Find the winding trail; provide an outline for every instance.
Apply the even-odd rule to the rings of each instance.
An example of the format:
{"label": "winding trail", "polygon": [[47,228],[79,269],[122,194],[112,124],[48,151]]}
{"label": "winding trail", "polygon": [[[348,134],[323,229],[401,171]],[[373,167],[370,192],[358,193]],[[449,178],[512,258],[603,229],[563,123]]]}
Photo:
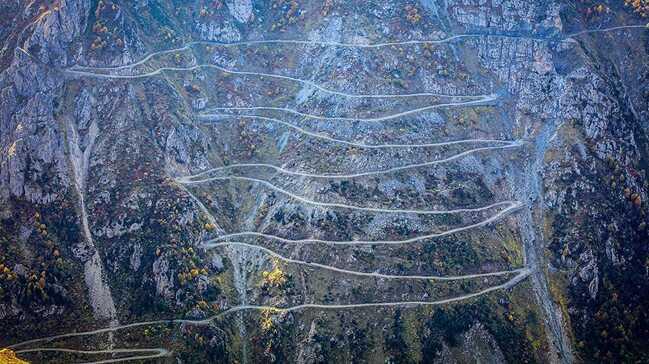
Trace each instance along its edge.
{"label": "winding trail", "polygon": [[505,271],[472,274],[455,276],[414,275],[392,275],[375,272],[362,272],[344,269],[328,265],[300,260],[289,258],[281,255],[267,248],[256,245],[240,242],[222,242],[218,243],[205,243],[202,247],[206,249],[212,249],[227,246],[240,246],[260,250],[271,256],[279,259],[288,263],[298,264],[350,275],[387,279],[402,280],[419,280],[442,281],[449,281],[466,280],[478,278],[508,275],[515,273],[519,273],[527,268],[522,268]]}
{"label": "winding trail", "polygon": [[202,320],[173,319],[167,320],[160,320],[140,322],[82,332],[76,332],[29,340],[9,346],[12,350],[16,348],[32,344],[67,338],[87,336],[152,325],[165,324],[184,324],[202,326],[210,325],[213,321],[225,315],[245,310],[270,310],[276,312],[291,312],[310,308],[323,309],[349,309],[358,308],[410,306],[432,306],[453,303],[478,297],[494,291],[511,288],[530,275],[530,269],[524,268],[513,278],[502,284],[484,289],[480,291],[455,297],[434,301],[411,301],[381,302],[350,304],[304,304],[288,307],[281,307],[258,305],[245,305],[235,306]]}
{"label": "winding trail", "polygon": [[337,245],[398,245],[414,243],[423,240],[441,237],[484,226],[495,222],[499,220],[503,217],[524,206],[521,202],[515,201],[504,201],[510,205],[496,214],[480,222],[448,230],[443,232],[424,235],[416,237],[400,240],[362,240],[340,241],[334,241],[310,238],[306,239],[289,239],[269,234],[250,231],[226,234],[207,241],[206,243],[210,243],[227,240],[235,238],[250,236],[270,239],[290,244],[314,244]]}
{"label": "winding trail", "polygon": [[221,177],[212,177],[208,179],[199,181],[190,181],[176,180],[177,182],[187,184],[193,184],[202,183],[207,181],[224,180],[235,180],[259,183],[277,192],[304,203],[322,207],[339,208],[362,211],[378,213],[411,214],[428,215],[441,215],[470,212],[479,212],[505,205],[512,205],[513,201],[504,201],[491,204],[486,206],[475,208],[462,208],[446,210],[403,209],[397,209],[377,208],[356,206],[340,203],[336,203],[320,202],[308,199],[278,187],[267,181],[255,178],[238,176],[225,176]]}
{"label": "winding trail", "polygon": [[216,227],[216,229],[220,230],[221,229],[216,219],[210,212],[200,199],[199,199],[188,189],[182,184],[179,184],[179,186],[182,190],[188,194],[188,195],[194,202],[203,213],[210,223]]}
{"label": "winding trail", "polygon": [[[261,237],[294,244],[304,244],[317,243],[343,245],[388,244],[406,244],[429,238],[444,236],[491,223],[524,205],[517,201],[506,201],[475,209],[459,209],[443,211],[413,210],[394,210],[356,207],[343,204],[321,203],[308,200],[274,186],[270,182],[252,178],[235,176],[217,177],[196,181],[192,179],[208,173],[239,167],[253,167],[270,168],[285,174],[315,178],[351,178],[373,175],[445,162],[481,150],[509,148],[519,146],[520,142],[488,141],[506,143],[501,147],[477,148],[443,160],[393,168],[386,170],[345,175],[317,174],[287,170],[270,164],[238,164],[210,170],[194,176],[189,176],[176,180],[183,184],[191,184],[223,179],[237,179],[260,183],[305,203],[323,206],[348,208],[376,212],[388,212],[434,214],[480,211],[499,206],[509,205],[503,210],[481,222],[435,234],[398,241],[330,241],[315,239],[290,240],[263,233],[243,232],[224,235],[204,243],[206,249],[235,245],[258,249],[284,261],[347,274],[389,279],[418,279],[447,281],[516,274],[513,278],[502,284],[476,292],[436,301],[375,302],[352,304],[304,304],[288,307],[279,307],[259,305],[245,305],[235,306],[203,320],[192,320],[178,319],[149,321],[115,326],[89,331],[71,333],[30,340],[9,346],[13,348],[60,339],[110,333],[125,329],[160,324],[209,325],[216,319],[231,313],[249,310],[268,310],[278,313],[310,309],[345,309],[406,306],[430,306],[448,304],[478,297],[498,290],[509,289],[528,277],[533,271],[528,267],[507,271],[448,277],[410,275],[402,276],[352,271],[321,264],[288,258],[263,247],[240,242],[215,242],[235,237],[248,236]],[[193,41],[179,48],[153,52],[139,61],[126,65],[111,67],[90,67],[76,66],[63,72],[72,75],[117,79],[136,79],[155,76],[166,71],[189,71],[205,67],[214,68],[222,72],[232,74],[273,78],[297,82],[329,94],[352,98],[403,98],[424,96],[465,97],[482,98],[472,101],[435,105],[386,116],[365,119],[338,117],[332,118],[299,112],[291,109],[268,107],[232,108],[214,108],[220,110],[262,110],[281,111],[312,119],[350,121],[384,121],[441,107],[475,105],[496,100],[494,95],[472,96],[452,95],[424,92],[405,94],[353,94],[330,89],[311,81],[282,75],[231,70],[212,64],[204,64],[187,67],[165,67],[146,73],[135,75],[120,75],[95,73],[90,71],[133,69],[157,56],[190,49],[195,45],[204,44],[227,47],[282,44],[312,46],[336,47],[375,48],[394,46],[430,44],[442,44],[465,38],[490,37],[518,38],[552,42],[575,42],[574,38],[587,34],[632,29],[646,29],[646,25],[626,25],[601,29],[585,30],[567,34],[561,37],[538,37],[513,34],[461,34],[434,40],[417,40],[361,44],[338,42],[326,42],[299,40],[264,40],[227,43],[208,41]],[[254,118],[279,123],[307,135],[343,144],[366,148],[401,148],[432,147],[473,142],[487,142],[479,139],[439,143],[406,145],[402,144],[368,144],[345,141],[309,131],[278,119],[254,115],[212,114],[201,114],[198,118],[205,119],[218,117]],[[30,348],[16,351],[17,353],[46,352],[60,352],[95,355],[102,354],[149,354],[90,362],[95,364],[154,359],[171,355],[169,351],[163,348],[138,349],[80,350],[60,348]],[[205,206],[190,191],[189,193],[205,214],[215,221]],[[34,24],[48,13],[44,13],[29,26]],[[20,51],[30,55],[27,51],[19,47]]]}
{"label": "winding trail", "polygon": [[445,146],[474,143],[512,143],[511,141],[505,140],[473,139],[467,139],[444,142],[413,144],[400,144],[396,143],[376,144],[368,144],[360,142],[355,142],[334,138],[324,134],[309,131],[305,129],[279,119],[268,117],[253,115],[214,114],[207,115],[199,115],[198,119],[211,120],[216,117],[228,117],[242,119],[256,119],[274,122],[283,125],[300,133],[308,136],[332,142],[360,148],[371,149],[386,149],[409,148],[424,148]]}
{"label": "winding trail", "polygon": [[508,143],[503,146],[496,146],[476,148],[459,153],[449,157],[437,160],[419,163],[410,164],[381,170],[348,174],[321,174],[289,170],[271,164],[261,163],[248,163],[232,164],[227,166],[214,168],[195,175],[179,177],[176,181],[186,184],[193,184],[225,179],[245,179],[257,181],[268,182],[249,177],[227,176],[211,177],[199,180],[193,179],[211,173],[221,171],[226,171],[235,168],[245,168],[249,167],[264,168],[269,168],[284,174],[312,178],[335,179],[347,179],[372,176],[397,172],[399,171],[429,166],[449,162],[473,153],[490,150],[504,149],[520,147],[523,143],[522,141],[498,141],[502,143]]}
{"label": "winding trail", "polygon": [[[469,37],[500,36],[504,35],[472,34],[461,34],[438,40],[419,40],[366,44],[367,45],[330,42],[326,42],[291,40],[271,40],[224,43],[201,41],[188,42],[185,46],[176,49],[153,52],[139,61],[128,65],[109,67],[93,67],[76,65],[61,72],[65,74],[76,76],[83,76],[108,79],[138,79],[156,76],[166,71],[174,71],[178,72],[191,71],[202,68],[213,68],[225,73],[246,76],[265,77],[291,81],[306,85],[325,93],[350,98],[399,98],[422,97],[482,97],[480,96],[454,95],[426,92],[402,94],[352,94],[327,88],[315,82],[290,76],[266,73],[234,70],[213,64],[201,64],[184,67],[162,67],[150,72],[134,75],[124,75],[93,72],[94,71],[110,71],[133,68],[144,63],[148,60],[157,55],[190,49],[194,44],[212,44],[224,46],[237,46],[259,44],[295,44],[366,48],[374,48],[397,45],[445,43],[457,39]],[[645,28],[645,25],[630,25],[592,30],[586,30],[569,34],[565,37],[556,39],[554,41],[574,41],[572,37],[590,33],[596,33],[619,30],[641,28]],[[522,36],[512,35],[506,37],[519,38],[527,38]],[[549,41],[549,38],[539,38],[539,40]],[[532,37],[528,39],[536,39]]]}
{"label": "winding trail", "polygon": [[571,38],[586,34],[597,33],[603,33],[613,31],[632,29],[644,29],[649,30],[649,23],[641,25],[624,25],[598,29],[583,30],[581,31],[570,33],[567,38]]}
{"label": "winding trail", "polygon": [[58,352],[88,355],[99,355],[128,354],[154,353],[150,355],[141,355],[118,358],[102,360],[98,361],[86,362],[83,364],[95,364],[112,363],[139,360],[147,360],[170,356],[171,352],[164,348],[128,349],[121,349],[119,348],[107,350],[80,350],[61,348],[34,348],[30,349],[25,349],[16,351],[17,354],[21,354],[39,352]]}
{"label": "winding trail", "polygon": [[[410,115],[436,109],[450,107],[479,106],[486,106],[490,102],[498,100],[498,94],[491,94],[487,95],[465,96],[468,98],[480,97],[476,100],[436,104],[380,117],[366,118],[342,117],[330,117],[300,112],[294,109],[279,107],[266,107],[262,106],[242,107],[215,107],[209,109],[211,110],[221,110],[226,111],[231,110],[235,111],[248,110],[280,111],[310,119],[333,121],[355,121],[378,122],[391,120]],[[256,115],[251,115],[224,113],[204,113],[196,115],[200,118],[205,119],[228,116],[233,117],[253,117],[295,126],[286,122],[273,118]]]}
{"label": "winding trail", "polygon": [[567,34],[562,37],[542,37],[526,36],[518,34],[512,34],[496,33],[492,34],[476,33],[457,34],[444,38],[428,40],[418,40],[394,41],[371,43],[355,43],[339,42],[304,40],[285,40],[281,39],[271,40],[255,40],[232,42],[225,42],[198,40],[187,42],[184,46],[176,48],[153,52],[144,57],[139,61],[125,65],[96,67],[92,66],[78,66],[86,69],[103,70],[108,71],[126,69],[136,67],[145,63],[156,56],[189,50],[196,45],[210,45],[224,47],[231,47],[265,45],[281,44],[332,47],[359,48],[377,48],[393,46],[434,44],[442,44],[466,38],[492,37],[526,39],[553,42],[574,42],[573,37],[577,37],[584,34],[605,32],[629,29],[638,29],[642,28],[646,29],[646,24],[640,25],[624,25],[600,29],[584,30]]}
{"label": "winding trail", "polygon": [[91,68],[82,68],[77,66],[64,70],[63,73],[70,75],[83,76],[108,79],[138,79],[152,77],[160,74],[166,71],[178,72],[191,71],[202,68],[210,68],[215,69],[227,74],[232,74],[244,76],[254,76],[263,78],[265,77],[291,81],[299,83],[313,88],[328,94],[350,98],[400,98],[423,97],[472,97],[479,98],[480,95],[475,96],[465,95],[453,95],[428,92],[424,92],[401,94],[353,94],[330,89],[312,81],[284,75],[256,72],[234,70],[213,64],[199,64],[194,66],[182,67],[162,67],[150,72],[133,75],[126,75],[95,73],[87,70]]}

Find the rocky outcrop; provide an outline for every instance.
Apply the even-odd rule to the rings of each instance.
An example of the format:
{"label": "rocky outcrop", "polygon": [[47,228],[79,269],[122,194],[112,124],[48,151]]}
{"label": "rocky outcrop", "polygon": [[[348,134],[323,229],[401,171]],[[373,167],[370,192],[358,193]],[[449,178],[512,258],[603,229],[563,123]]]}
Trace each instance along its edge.
{"label": "rocky outcrop", "polygon": [[253,9],[252,0],[231,0],[227,3],[230,10],[230,14],[238,21],[242,23],[246,23],[254,19],[252,11]]}
{"label": "rocky outcrop", "polygon": [[[640,27],[619,29],[615,25],[638,21],[630,8],[603,8],[584,0],[573,6],[551,1],[325,2],[227,0],[178,5],[178,1],[135,2],[63,0],[53,4],[36,1],[26,5],[11,30],[1,29],[0,120],[0,233],[0,262],[11,268],[0,270],[0,318],[41,320],[56,335],[56,315],[86,328],[152,320],[182,319],[168,325],[143,326],[141,337],[113,335],[114,344],[173,348],[178,361],[377,362],[508,362],[639,361],[641,354],[647,267],[647,137],[646,34]],[[516,277],[476,275],[494,271],[517,273]],[[222,43],[283,39],[287,42],[231,44]],[[421,276],[456,277],[460,280],[421,280]],[[96,334],[88,343],[105,344],[105,338]],[[22,331],[15,338],[31,338],[36,334]],[[70,282],[84,282],[85,292]]]}
{"label": "rocky outcrop", "polygon": [[[77,105],[77,120],[61,120],[58,116],[58,104],[64,87],[62,78],[56,69],[70,65],[75,55],[70,49],[86,26],[90,5],[82,1],[62,1],[58,7],[41,11],[25,34],[26,38],[22,43],[17,45],[15,57],[11,65],[3,74],[4,92],[16,94],[10,99],[23,101],[3,105],[3,110],[8,111],[2,121],[4,133],[2,142],[8,152],[2,156],[5,167],[0,172],[5,198],[22,199],[40,205],[59,203],[71,197],[67,192],[70,188],[78,194],[80,220],[84,234],[83,240],[73,249],[76,255],[84,264],[84,274],[90,302],[97,318],[115,321],[117,316],[109,287],[103,272],[101,259],[95,247],[90,230],[85,203],[86,183],[90,158],[98,129],[95,123],[88,125],[91,97],[87,92]],[[82,142],[79,133],[80,129],[87,130]],[[10,191],[11,195],[7,196],[5,191]]]}

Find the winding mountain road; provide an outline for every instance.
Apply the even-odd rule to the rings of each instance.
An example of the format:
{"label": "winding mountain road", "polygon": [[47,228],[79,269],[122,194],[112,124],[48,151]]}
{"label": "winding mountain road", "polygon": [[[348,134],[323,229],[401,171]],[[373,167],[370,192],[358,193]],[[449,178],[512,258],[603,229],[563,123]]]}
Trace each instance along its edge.
{"label": "winding mountain road", "polygon": [[[530,269],[526,268],[519,272],[516,276],[504,283],[499,285],[490,287],[477,292],[435,301],[411,301],[381,302],[350,304],[304,304],[288,307],[279,307],[259,305],[241,305],[232,307],[205,319],[201,320],[176,319],[147,321],[116,326],[81,332],[76,332],[29,340],[9,346],[8,348],[14,349],[28,345],[68,338],[88,336],[118,331],[126,329],[153,325],[166,324],[185,324],[203,326],[209,325],[215,320],[225,315],[244,310],[270,310],[276,312],[291,312],[310,308],[323,309],[346,309],[380,307],[415,306],[430,306],[448,304],[478,297],[494,291],[511,288],[531,274]],[[38,351],[40,348],[33,348],[32,351]]]}
{"label": "winding mountain road", "polygon": [[324,134],[309,131],[305,129],[279,119],[268,117],[253,115],[214,114],[208,114],[204,115],[198,115],[198,118],[204,120],[212,120],[220,117],[242,119],[256,119],[274,122],[283,125],[300,133],[311,137],[320,139],[331,142],[367,149],[385,149],[408,148],[424,148],[445,146],[475,143],[511,143],[511,141],[503,140],[473,139],[469,139],[457,140],[446,142],[411,144],[400,144],[396,143],[376,144],[368,144],[359,142],[355,142],[334,138]]}
{"label": "winding mountain road", "polygon": [[313,244],[336,245],[398,245],[414,243],[423,240],[441,237],[488,225],[497,221],[503,217],[524,206],[521,202],[515,201],[504,201],[510,205],[496,214],[480,222],[444,231],[444,232],[429,234],[401,240],[362,240],[340,241],[334,241],[310,238],[306,239],[289,239],[265,233],[249,231],[233,233],[222,235],[207,241],[206,243],[210,243],[248,236],[270,239],[290,244]]}
{"label": "winding mountain road", "polygon": [[567,34],[561,37],[539,37],[516,34],[495,33],[491,34],[479,33],[470,33],[453,35],[438,39],[424,40],[415,40],[395,41],[371,43],[355,43],[309,40],[285,40],[281,39],[269,40],[255,40],[232,42],[225,42],[198,40],[187,42],[184,46],[176,48],[153,52],[147,55],[140,60],[129,64],[117,66],[105,66],[101,67],[93,66],[79,66],[85,69],[102,70],[106,71],[133,68],[143,64],[147,62],[158,55],[162,55],[189,50],[196,45],[207,45],[225,47],[256,46],[261,45],[275,45],[280,44],[314,46],[331,47],[360,48],[377,48],[395,46],[437,44],[442,44],[465,38],[492,37],[526,39],[551,42],[575,42],[572,38],[589,33],[596,33],[632,29],[646,29],[646,24],[640,25],[623,25],[600,29],[584,30]]}
{"label": "winding mountain road", "polygon": [[[333,121],[353,121],[376,122],[387,121],[414,114],[437,109],[451,107],[486,106],[491,102],[498,100],[498,95],[493,94],[487,95],[465,96],[457,96],[455,97],[478,98],[477,100],[442,103],[409,110],[379,117],[362,118],[356,117],[330,117],[301,112],[294,109],[279,107],[253,106],[249,107],[213,107],[209,110],[235,111],[250,110],[254,111],[258,110],[267,111],[280,111],[309,119]],[[286,123],[274,118],[268,118],[258,115],[250,115],[226,113],[204,113],[196,115],[200,118],[207,119],[214,117],[230,116],[251,117],[258,117],[267,120]]]}
{"label": "winding mountain road", "polygon": [[[312,201],[283,190],[267,181],[238,176],[213,177],[203,180],[193,180],[205,174],[235,168],[270,168],[285,174],[313,178],[352,178],[374,175],[446,162],[477,151],[510,148],[520,146],[520,142],[498,141],[488,141],[494,143],[504,143],[506,146],[478,148],[441,160],[392,168],[387,170],[352,174],[319,174],[287,170],[274,165],[258,163],[232,165],[206,171],[194,176],[182,177],[176,180],[183,185],[223,179],[237,179],[263,184],[272,189],[305,203],[329,207],[337,207],[384,213],[444,214],[481,211],[500,206],[508,206],[491,217],[477,223],[439,233],[397,241],[331,241],[316,239],[291,240],[268,234],[253,232],[242,232],[223,235],[206,242],[203,248],[212,249],[224,246],[243,246],[260,250],[283,261],[346,274],[386,279],[414,279],[447,281],[516,274],[513,278],[504,283],[472,293],[435,301],[372,302],[352,304],[321,304],[309,303],[288,307],[279,307],[260,305],[241,305],[232,307],[203,320],[176,319],[147,321],[109,327],[83,332],[76,332],[25,341],[8,347],[14,348],[61,339],[87,336],[152,325],[176,324],[199,325],[210,325],[214,320],[229,314],[246,310],[269,310],[276,313],[290,312],[307,309],[346,309],[406,306],[429,306],[449,304],[479,297],[492,292],[511,288],[529,276],[536,267],[528,267],[507,271],[458,276],[389,275],[376,272],[358,272],[285,257],[266,248],[242,242],[222,241],[237,237],[254,236],[294,244],[368,245],[379,244],[407,244],[430,238],[445,236],[492,223],[522,206],[519,201],[505,201],[479,208],[432,211],[428,210],[398,210],[356,207],[344,204],[324,203]],[[635,29],[646,29],[646,25],[626,25],[600,29],[584,30],[557,37],[538,37],[515,34],[460,34],[432,40],[415,40],[362,44],[354,43],[299,40],[263,40],[226,43],[207,41],[192,41],[179,48],[153,52],[136,62],[126,65],[111,67],[76,67],[62,71],[68,75],[116,79],[137,79],[155,76],[166,71],[189,71],[205,67],[213,68],[225,73],[246,76],[266,77],[297,82],[325,93],[351,98],[404,98],[425,96],[479,98],[473,101],[434,105],[381,117],[365,118],[327,117],[305,113],[286,108],[264,107],[248,107],[213,108],[215,110],[255,110],[280,111],[311,119],[349,121],[384,121],[442,107],[478,105],[497,100],[495,95],[450,95],[428,92],[404,94],[353,94],[330,89],[311,81],[283,75],[232,70],[214,64],[203,64],[186,67],[163,67],[147,73],[133,75],[103,74],[92,71],[110,71],[132,69],[147,62],[157,56],[191,49],[195,45],[203,44],[227,47],[288,44],[310,46],[372,48],[409,45],[442,44],[465,38],[488,37],[502,37],[528,39],[551,42],[575,42],[575,38],[586,34]],[[91,362],[95,364],[154,359],[171,355],[168,349],[161,348],[139,349],[84,350],[37,347],[17,350],[19,354],[38,352],[59,352],[92,355],[131,354],[146,354]],[[255,115],[227,114],[200,114],[199,118],[204,120],[216,117],[254,118],[279,123],[307,135],[333,142],[367,148],[403,148],[432,147],[473,142],[487,142],[479,139],[450,142],[408,145],[402,144],[385,144],[375,145],[345,141],[309,131],[278,119]],[[199,199],[187,191],[202,211],[216,221]],[[33,25],[49,14],[49,10],[36,19]],[[24,48],[16,48],[31,56]]]}
{"label": "winding mountain road", "polygon": [[523,271],[527,268],[512,269],[514,270],[452,276],[418,275],[394,275],[384,274],[377,272],[362,272],[344,269],[328,265],[289,258],[281,255],[267,248],[256,245],[240,242],[229,242],[211,243],[206,243],[201,247],[208,250],[228,246],[239,246],[262,251],[271,256],[288,263],[298,264],[345,274],[366,277],[370,277],[383,279],[402,280],[419,280],[442,281],[449,281],[466,280],[478,278],[498,276],[509,275]]}
{"label": "winding mountain road", "polygon": [[154,353],[149,355],[138,355],[88,362],[82,364],[98,364],[113,363],[140,360],[148,360],[170,356],[171,352],[165,348],[129,349],[120,349],[120,348],[105,350],[81,350],[62,348],[52,348],[45,347],[39,348],[25,349],[16,351],[16,354],[22,354],[38,352],[58,352],[87,355],[103,355],[126,354],[135,354]]}
{"label": "winding mountain road", "polygon": [[[264,78],[272,78],[290,81],[309,86],[324,93],[349,98],[401,98],[424,97],[468,97],[465,95],[454,95],[429,92],[422,92],[399,94],[353,94],[330,89],[312,81],[289,76],[259,72],[241,71],[230,69],[214,64],[199,64],[194,66],[182,67],[162,67],[150,72],[133,75],[127,75],[91,72],[80,68],[76,66],[63,70],[63,73],[73,76],[82,76],[109,79],[141,79],[156,76],[166,71],[179,72],[191,71],[202,68],[212,68],[227,74],[231,74],[243,76],[252,76]],[[468,96],[470,97],[481,97],[479,96]]]}
{"label": "winding mountain road", "polygon": [[207,181],[224,180],[235,180],[259,183],[277,192],[285,195],[300,202],[320,207],[335,208],[339,208],[377,213],[411,214],[428,215],[441,215],[470,212],[479,212],[505,205],[512,205],[512,201],[507,201],[497,202],[489,205],[476,208],[463,208],[444,210],[405,209],[393,209],[365,207],[351,205],[340,203],[336,203],[320,202],[308,199],[278,187],[267,181],[255,178],[236,176],[224,176],[222,177],[212,177],[208,179],[199,181],[192,181],[190,182],[176,179],[177,182],[185,184],[193,184],[202,183]]}
{"label": "winding mountain road", "polygon": [[225,176],[211,177],[200,180],[193,179],[207,174],[220,171],[226,171],[235,168],[269,168],[284,174],[310,178],[327,179],[348,179],[386,174],[412,169],[431,166],[437,164],[446,163],[477,152],[492,150],[515,148],[522,146],[524,142],[520,141],[496,141],[507,144],[500,146],[496,146],[476,148],[465,151],[443,159],[419,163],[415,163],[397,167],[394,167],[382,170],[345,174],[326,174],[305,172],[288,170],[281,167],[265,163],[245,163],[233,164],[226,166],[214,168],[207,171],[203,171],[196,175],[186,176],[180,177],[176,179],[179,183],[190,184],[202,183],[216,180],[230,178],[243,178],[260,181],[254,178]]}
{"label": "winding mountain road", "polygon": [[503,143],[508,144],[513,142],[506,140],[484,139],[470,139],[456,140],[447,142],[425,143],[401,144],[396,143],[376,144],[369,144],[344,140],[331,137],[321,133],[312,132],[305,129],[279,119],[261,116],[243,115],[219,114],[211,114],[207,115],[199,115],[198,118],[204,120],[212,120],[219,117],[242,119],[256,119],[274,122],[285,126],[307,136],[335,143],[366,149],[386,149],[409,148],[428,148],[463,144],[478,143]]}

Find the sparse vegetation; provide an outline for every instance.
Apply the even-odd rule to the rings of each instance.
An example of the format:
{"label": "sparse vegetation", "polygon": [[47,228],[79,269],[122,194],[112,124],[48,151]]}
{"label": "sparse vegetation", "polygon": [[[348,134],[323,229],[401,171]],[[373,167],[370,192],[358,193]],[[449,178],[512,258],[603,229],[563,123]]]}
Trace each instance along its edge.
{"label": "sparse vegetation", "polygon": [[413,5],[406,5],[405,8],[406,15],[406,19],[413,24],[419,23],[420,22],[422,17],[421,16],[419,12],[418,8]]}
{"label": "sparse vegetation", "polygon": [[278,311],[279,310],[271,309],[264,309],[261,311],[260,318],[260,327],[263,333],[267,333],[276,329],[273,322],[273,317]]}
{"label": "sparse vegetation", "polygon": [[[459,275],[514,269],[530,264],[521,240],[542,248],[551,240],[551,249],[539,252],[543,272],[546,255],[557,253],[551,267],[566,273],[560,286],[549,276],[550,293],[564,316],[573,314],[578,326],[594,312],[596,323],[588,322],[576,343],[587,360],[641,362],[638,348],[625,343],[640,335],[647,315],[628,292],[645,291],[647,271],[646,183],[620,162],[601,175],[590,151],[562,145],[562,133],[548,133],[553,125],[570,126],[552,115],[578,95],[590,97],[570,110],[571,117],[587,118],[602,111],[591,103],[602,92],[605,103],[623,117],[618,126],[634,118],[621,98],[639,101],[634,88],[618,82],[617,73],[630,75],[623,82],[643,77],[629,57],[621,68],[611,59],[599,68],[598,32],[577,42],[555,42],[555,37],[587,28],[583,16],[565,16],[563,6],[504,7],[456,2],[443,11],[426,2],[359,3],[331,0],[313,3],[290,0],[227,3],[205,0],[188,7],[172,2],[139,2],[95,0],[83,23],[62,15],[54,23],[72,34],[54,44],[56,52],[33,43],[33,53],[52,66],[137,64],[133,67],[104,67],[101,77],[45,77],[33,101],[26,87],[48,70],[21,54],[7,80],[9,137],[15,119],[36,130],[17,145],[7,144],[12,170],[1,175],[13,185],[51,168],[63,176],[63,189],[73,187],[70,156],[82,153],[89,166],[84,184],[90,234],[79,234],[77,193],[45,203],[28,202],[7,208],[0,229],[0,313],[9,313],[0,329],[20,325],[44,324],[43,332],[63,332],[96,327],[85,283],[83,237],[94,236],[105,279],[116,300],[122,324],[165,319],[215,320],[206,325],[176,324],[130,327],[115,335],[115,345],[155,343],[168,348],[179,362],[431,362],[464,346],[472,329],[479,326],[481,344],[502,348],[507,362],[540,362],[551,348],[546,336],[546,318],[532,299],[528,282],[475,298],[472,293],[506,281],[506,277],[449,281],[359,276],[344,269],[391,274]],[[439,159],[439,164],[359,178],[300,178],[263,167],[233,168],[225,175],[243,174],[278,184],[279,190],[257,183],[222,181],[186,184],[171,177],[218,165],[270,163],[305,173],[353,173]],[[391,209],[465,209],[500,201],[504,197],[523,200],[524,207],[484,222],[504,206],[466,213],[376,213],[335,205],[346,204]],[[472,299],[450,305],[335,309],[276,310],[259,307],[295,307],[306,303],[338,305],[394,302],[408,299],[431,302],[464,294]],[[602,1],[566,10],[587,12],[600,30],[638,10],[638,1],[626,1],[629,11],[616,13],[623,5]],[[581,183],[556,191],[532,193],[525,174],[543,167],[533,184],[545,182],[555,169],[571,169],[575,172],[560,178]],[[469,151],[469,138],[526,138],[520,152]],[[377,143],[404,143],[440,140],[460,143],[432,148],[350,146],[330,138]],[[265,251],[208,243],[235,235],[247,244],[257,244],[308,264],[269,258]],[[430,233],[437,237],[414,243],[344,245],[343,241],[415,239]],[[155,72],[159,67],[203,65],[210,62],[243,72],[217,72],[213,67]],[[291,244],[263,237],[263,233],[290,239],[321,239],[331,244]],[[56,173],[16,188],[37,195]],[[602,279],[594,299],[581,275]],[[19,35],[11,29],[6,36],[30,46],[29,31]],[[50,149],[56,163],[40,158],[29,148]],[[123,76],[153,72],[155,77],[107,80],[114,73]],[[105,336],[69,341],[89,348]],[[70,203],[65,220],[49,206]],[[51,330],[54,315],[74,323]],[[607,153],[624,139],[614,138],[597,153]],[[531,221],[545,223],[540,233],[525,230]],[[222,110],[227,115],[208,122],[202,116]],[[93,144],[87,134],[98,124],[100,138]],[[454,95],[435,97],[410,97],[419,92]],[[323,203],[321,207],[302,202],[301,195]],[[554,225],[541,219],[560,210]],[[606,135],[597,125],[591,125],[589,135]],[[556,167],[558,155],[575,157]],[[579,233],[554,238],[554,230]],[[215,215],[209,219],[200,212],[203,205]],[[442,161],[458,151],[472,154]],[[323,45],[288,40],[323,40]],[[498,100],[474,95],[498,93]],[[381,123],[350,119],[376,117]],[[445,39],[422,45],[418,39]],[[38,32],[35,42],[52,35]],[[396,112],[399,120],[381,118]],[[78,146],[65,145],[78,136]],[[566,195],[568,203],[554,201]],[[284,188],[297,196],[284,196]]]}
{"label": "sparse vegetation", "polygon": [[297,0],[273,0],[272,8],[275,9],[280,10],[280,18],[276,22],[272,23],[271,27],[271,31],[279,30],[281,31],[285,31],[287,26],[294,24],[302,17],[303,13],[299,9],[299,5]]}
{"label": "sparse vegetation", "polygon": [[[95,20],[92,27],[92,30],[94,37],[90,45],[90,49],[94,51],[99,51],[104,50],[110,47],[115,47],[121,50],[124,46],[124,42],[123,37],[119,34],[122,30],[116,25],[114,23],[120,11],[119,5],[109,0],[100,0],[97,4],[94,13]],[[108,26],[112,24],[112,28]]]}
{"label": "sparse vegetation", "polygon": [[625,5],[632,8],[636,13],[643,17],[648,17],[649,15],[649,0],[625,0]]}

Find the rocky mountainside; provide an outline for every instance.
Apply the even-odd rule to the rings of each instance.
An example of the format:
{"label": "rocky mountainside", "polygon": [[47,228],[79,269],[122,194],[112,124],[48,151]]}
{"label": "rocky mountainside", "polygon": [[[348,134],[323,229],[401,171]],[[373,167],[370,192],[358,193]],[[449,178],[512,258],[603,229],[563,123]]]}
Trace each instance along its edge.
{"label": "rocky mountainside", "polygon": [[649,251],[647,217],[649,153],[649,31],[645,25],[649,10],[647,1],[497,1],[107,0],[7,0],[0,3],[0,333],[0,346],[31,362],[300,363],[500,363],[647,362],[649,338]]}

